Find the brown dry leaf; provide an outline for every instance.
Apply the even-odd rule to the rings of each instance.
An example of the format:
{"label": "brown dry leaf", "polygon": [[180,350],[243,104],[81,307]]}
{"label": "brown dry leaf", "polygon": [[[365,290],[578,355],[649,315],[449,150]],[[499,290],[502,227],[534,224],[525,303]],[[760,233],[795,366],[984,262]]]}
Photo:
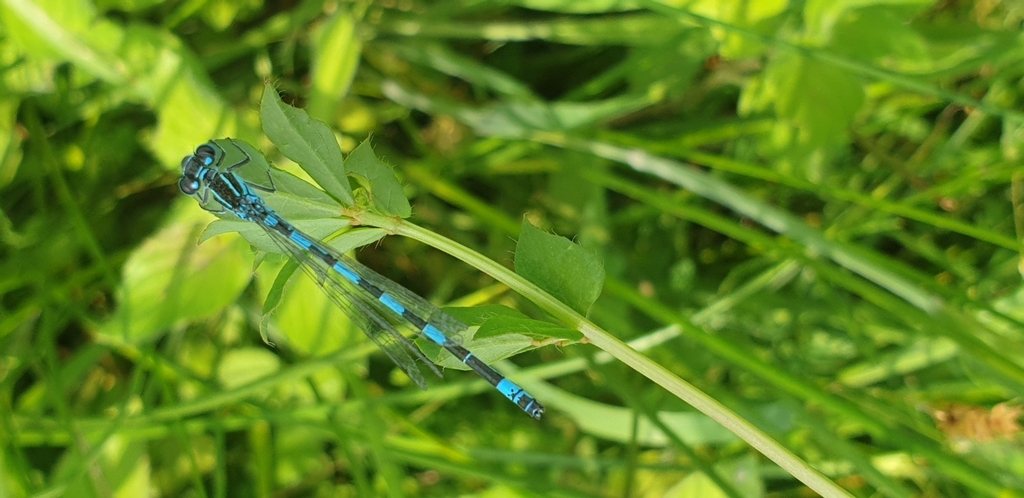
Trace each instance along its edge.
{"label": "brown dry leaf", "polygon": [[942,410],[935,410],[932,414],[936,421],[938,428],[944,432],[949,439],[969,440],[983,442],[998,438],[1009,439],[1022,432],[1017,420],[1024,410],[1024,406],[1010,406],[1004,403],[996,404],[991,410],[978,406],[958,404],[951,404]]}

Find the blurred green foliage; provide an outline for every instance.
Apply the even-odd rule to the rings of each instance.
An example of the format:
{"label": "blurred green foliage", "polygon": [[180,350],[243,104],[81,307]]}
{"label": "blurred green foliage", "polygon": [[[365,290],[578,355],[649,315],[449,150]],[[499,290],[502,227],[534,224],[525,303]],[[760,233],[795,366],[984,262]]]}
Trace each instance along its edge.
{"label": "blurred green foliage", "polygon": [[[557,265],[526,276],[665,368],[696,386],[854,496],[1015,496],[1024,494],[1024,451],[1015,408],[1024,394],[1024,296],[1021,291],[1021,181],[1024,6],[1013,0],[967,2],[566,0],[325,2],[4,0],[0,16],[0,496],[804,496],[808,476],[778,467],[772,449],[756,450],[651,372],[609,357],[587,323],[563,319],[534,296],[495,282],[466,253],[453,258],[411,239],[361,231],[339,243],[346,249],[380,240],[356,253],[362,261],[434,302],[449,304],[500,357],[537,347],[499,366],[549,406],[544,419],[535,423],[469,373],[453,371],[422,393],[380,355],[307,278],[277,279],[283,258],[252,251],[242,223],[217,220],[177,191],[181,158],[212,138],[234,137],[257,146],[293,188],[274,208],[321,213],[295,222],[318,237],[347,226],[338,211],[378,177],[334,177],[334,155],[297,159],[261,131],[261,96],[268,81],[290,103],[330,126],[318,140],[335,140],[365,173],[391,164],[403,187],[374,200],[400,211],[409,198],[413,221],[501,264]],[[559,272],[554,233],[571,239],[602,261],[606,276],[600,298],[579,290],[601,281],[596,263],[592,272]],[[514,345],[493,329],[504,319],[518,328]]]}

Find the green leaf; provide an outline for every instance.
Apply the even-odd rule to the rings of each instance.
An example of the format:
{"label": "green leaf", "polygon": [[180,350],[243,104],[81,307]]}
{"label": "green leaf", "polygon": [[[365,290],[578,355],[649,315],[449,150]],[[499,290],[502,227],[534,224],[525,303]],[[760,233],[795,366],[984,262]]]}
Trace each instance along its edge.
{"label": "green leaf", "polygon": [[278,307],[282,299],[285,287],[292,276],[299,267],[299,262],[290,257],[278,273],[264,301],[260,325],[260,334],[263,342],[274,347],[276,345],[270,339],[270,321],[271,317]]}
{"label": "green leaf", "polygon": [[[560,413],[576,423],[581,432],[606,440],[661,448],[669,444],[669,438],[645,416],[637,420],[636,410],[628,407],[610,405],[581,397],[563,391],[558,393],[558,404]],[[687,444],[694,446],[705,445],[726,445],[736,443],[739,438],[715,420],[702,413],[691,411],[664,410],[658,412],[659,420]],[[784,431],[793,428],[792,409],[781,401],[749,407],[759,418]]]}
{"label": "green leaf", "polygon": [[360,59],[361,43],[356,33],[356,24],[351,15],[346,9],[341,8],[316,32],[312,46],[312,84],[310,90],[309,112],[316,118],[327,120],[332,118],[339,103],[350,87]]}
{"label": "green leaf", "polygon": [[328,241],[327,244],[339,252],[344,254],[357,248],[362,247],[375,242],[387,235],[387,230],[379,228],[357,228],[348,231]]}
{"label": "green leaf", "polygon": [[634,91],[649,91],[664,92],[667,98],[682,98],[692,91],[691,85],[695,78],[705,70],[704,61],[709,57],[717,53],[718,43],[708,39],[703,34],[688,33],[680,39],[663,46],[638,47],[630,52],[622,66],[632,68],[625,76]]}
{"label": "green leaf", "polygon": [[264,198],[269,206],[286,219],[291,220],[330,217],[336,217],[340,214],[342,206],[339,202],[320,189],[293,174],[272,168],[271,173],[276,191],[271,195],[265,195]]}
{"label": "green leaf", "polygon": [[[528,336],[517,334],[507,334],[479,339],[468,331],[460,335],[461,345],[472,351],[474,356],[478,357],[486,363],[492,363],[512,356],[535,347],[534,342]],[[459,370],[470,370],[467,366],[445,350],[425,339],[417,338],[415,342],[428,359],[443,367]]]}
{"label": "green leaf", "polygon": [[[770,21],[792,9],[788,0],[765,0],[754,2],[744,2],[713,0],[696,0],[687,2],[686,9],[695,14],[728,25],[731,29],[712,28],[709,33],[716,41],[718,55],[728,60],[736,60],[761,57],[765,49],[762,41],[751,34],[759,34],[767,38],[773,37],[778,29],[777,24]],[[696,39],[707,38],[702,34],[694,37]]]}
{"label": "green leaf", "polygon": [[[93,498],[97,496],[144,496],[153,494],[157,487],[153,480],[152,467],[154,463],[150,457],[149,448],[146,442],[118,434],[113,434],[103,439],[99,451],[95,453],[93,458],[87,459],[77,453],[69,452],[63,453],[53,471],[54,481],[65,482],[67,487],[58,494],[64,498]],[[103,474],[105,488],[109,493],[95,493],[95,481],[91,479],[87,473],[79,472],[84,466]]]}
{"label": "green leaf", "polygon": [[821,144],[845,135],[846,130],[864,102],[865,94],[858,77],[844,69],[795,54],[786,54],[775,59],[766,71],[765,86],[770,89],[772,100],[779,116],[788,119],[800,132],[801,140],[806,143]]}
{"label": "green leaf", "polygon": [[513,334],[531,338],[537,340],[551,338],[574,342],[578,342],[583,339],[583,335],[578,331],[559,326],[545,321],[536,320],[525,317],[502,316],[490,319],[480,326],[475,337],[479,339]]}
{"label": "green leaf", "polygon": [[[803,7],[805,25],[810,39],[820,42],[830,38],[837,23],[845,22],[856,15],[850,15],[859,10],[869,8],[891,12],[900,12],[905,15],[902,21],[907,24],[912,20],[915,14],[933,4],[930,0],[809,0]],[[864,26],[869,29],[869,33],[874,32],[880,27],[886,28],[890,26],[883,25],[874,27]],[[878,32],[884,39],[888,33]]]}
{"label": "green leaf", "polygon": [[[274,314],[274,322],[283,335],[283,340],[293,349],[304,355],[323,356],[331,353],[346,345],[351,345],[354,339],[361,335],[342,309],[335,305],[321,288],[309,277],[302,275],[291,279]],[[282,276],[279,272],[277,279],[290,279],[289,275]],[[261,278],[266,275],[261,272]]]}
{"label": "green leaf", "polygon": [[207,23],[214,29],[218,31],[223,31],[234,25],[240,24],[245,21],[250,13],[257,12],[262,4],[259,0],[203,0],[202,7],[198,12]]}
{"label": "green leaf", "polygon": [[581,314],[585,314],[601,293],[605,274],[603,265],[598,255],[593,251],[578,245],[566,238],[546,233],[534,226],[524,219],[515,254],[515,271],[519,274]]}
{"label": "green leaf", "polygon": [[0,8],[0,19],[4,27],[5,37],[13,40],[32,57],[70,62],[87,74],[110,83],[123,83],[125,67],[114,63],[113,49],[119,46],[124,33],[120,26],[103,18],[97,18],[93,3],[84,0],[52,1],[42,2],[5,2]]}
{"label": "green leaf", "polygon": [[[530,319],[516,310],[500,305],[485,305],[487,306],[446,308],[443,310],[470,327],[458,335],[457,340],[477,357],[489,364],[537,347],[537,339],[559,338],[571,341],[576,341],[583,337],[578,332],[554,325],[550,323]],[[428,359],[444,367],[459,370],[468,370],[467,366],[446,351],[431,342],[417,337],[416,344]]]}
{"label": "green leaf", "polygon": [[157,123],[153,131],[144,135],[148,146],[161,163],[174,166],[178,169],[183,156],[211,138],[229,136],[255,140],[259,131],[240,118],[238,112],[224,101],[202,64],[188,49],[181,46],[180,40],[150,26],[137,23],[128,27],[121,51],[125,67],[132,69],[132,91],[157,112]]}
{"label": "green leaf", "polygon": [[[750,455],[745,456],[715,465],[715,470],[722,476],[726,477],[731,485],[737,486],[740,496],[755,498],[759,498],[764,496],[765,483],[760,474],[760,466],[754,457]],[[725,498],[733,495],[727,494],[710,478],[704,472],[695,472],[688,475],[664,493],[663,498]]]}
{"label": "green leaf", "polygon": [[284,104],[274,87],[266,84],[261,105],[261,120],[265,133],[284,155],[297,163],[326,191],[344,204],[349,205],[353,203],[352,193],[344,170],[342,153],[333,132],[325,124],[310,117],[305,111]]}
{"label": "green leaf", "polygon": [[847,13],[834,26],[831,40],[828,46],[830,50],[849,57],[867,61],[878,59],[890,60],[897,58],[904,64],[928,64],[930,56],[928,45],[925,40],[908,21],[914,17],[915,12],[909,8],[897,9],[890,7],[875,6],[857,9]]}
{"label": "green leaf", "polygon": [[570,329],[548,322],[530,318],[519,311],[502,305],[484,305],[467,308],[446,308],[445,310],[468,325],[478,325],[479,328],[474,335],[475,340],[509,334],[516,334],[538,340],[553,338],[576,342],[582,339],[583,335],[578,331]]}
{"label": "green leaf", "polygon": [[[231,232],[236,232],[240,234],[253,246],[265,252],[282,253],[282,249],[266,233],[264,229],[254,222],[239,220],[217,220],[210,224],[203,232],[200,238],[200,242],[204,242],[218,235]],[[323,218],[319,219],[291,221],[297,228],[315,239],[320,240],[350,225],[348,220],[337,218]]]}
{"label": "green leaf", "polygon": [[373,152],[368,138],[351,152],[347,161],[347,168],[350,174],[369,190],[372,205],[378,209],[382,214],[396,215],[404,219],[411,215],[411,207],[400,183],[389,166],[381,162]]}
{"label": "green leaf", "polygon": [[182,320],[196,320],[212,316],[236,300],[251,278],[251,265],[252,253],[239,237],[221,238],[196,246],[196,240],[208,215],[202,214],[192,201],[178,203],[191,211],[175,217],[173,222],[148,239],[131,254],[124,266],[122,284],[118,291],[118,310],[110,321],[101,327],[100,333],[134,343],[149,339],[159,332]]}
{"label": "green leaf", "polygon": [[221,385],[230,389],[250,383],[280,370],[280,358],[275,354],[263,348],[249,347],[227,351],[220,363],[217,374],[218,380]]}

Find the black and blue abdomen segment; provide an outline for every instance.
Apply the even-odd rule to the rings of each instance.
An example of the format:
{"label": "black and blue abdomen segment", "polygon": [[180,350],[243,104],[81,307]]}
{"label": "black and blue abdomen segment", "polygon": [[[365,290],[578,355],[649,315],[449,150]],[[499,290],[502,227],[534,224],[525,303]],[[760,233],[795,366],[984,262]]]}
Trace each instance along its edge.
{"label": "black and blue abdomen segment", "polygon": [[292,242],[304,249],[307,253],[319,259],[346,280],[370,294],[384,306],[406,321],[415,328],[425,337],[436,345],[445,349],[492,385],[503,395],[535,419],[539,419],[544,412],[544,407],[521,387],[508,379],[451,339],[442,331],[423,317],[406,308],[399,300],[362,276],[333,255],[326,249],[297,230],[290,224],[272,212],[263,217],[264,224],[284,235]]}
{"label": "black and blue abdomen segment", "polygon": [[544,412],[544,407],[522,388],[502,375],[491,367],[474,356],[471,352],[454,342],[438,328],[421,317],[409,310],[391,295],[383,291],[376,286],[362,278],[352,270],[339,261],[335,261],[331,267],[349,281],[366,290],[386,307],[403,318],[420,331],[423,336],[438,346],[444,348],[486,380],[507,398],[538,420]]}

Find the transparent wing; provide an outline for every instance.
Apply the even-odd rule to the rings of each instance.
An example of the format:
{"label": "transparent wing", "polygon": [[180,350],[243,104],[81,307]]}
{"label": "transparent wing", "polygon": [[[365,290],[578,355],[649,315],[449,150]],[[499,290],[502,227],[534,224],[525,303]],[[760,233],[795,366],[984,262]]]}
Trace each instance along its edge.
{"label": "transparent wing", "polygon": [[[317,282],[336,306],[340,309],[400,368],[422,389],[426,389],[427,385],[419,367],[421,363],[428,366],[436,375],[442,376],[437,367],[431,362],[406,338],[400,333],[381,311],[382,305],[365,291],[359,288],[339,275],[324,262],[305,251],[274,229],[263,227],[272,240],[285,252],[297,260],[304,272]],[[333,256],[349,264],[352,260],[332,251]]]}
{"label": "transparent wing", "polygon": [[363,278],[394,297],[407,309],[426,321],[432,324],[444,333],[450,339],[457,344],[461,341],[460,333],[467,329],[467,325],[439,308],[425,299],[355,260],[342,254],[337,254],[332,250],[331,254],[347,265]]}

